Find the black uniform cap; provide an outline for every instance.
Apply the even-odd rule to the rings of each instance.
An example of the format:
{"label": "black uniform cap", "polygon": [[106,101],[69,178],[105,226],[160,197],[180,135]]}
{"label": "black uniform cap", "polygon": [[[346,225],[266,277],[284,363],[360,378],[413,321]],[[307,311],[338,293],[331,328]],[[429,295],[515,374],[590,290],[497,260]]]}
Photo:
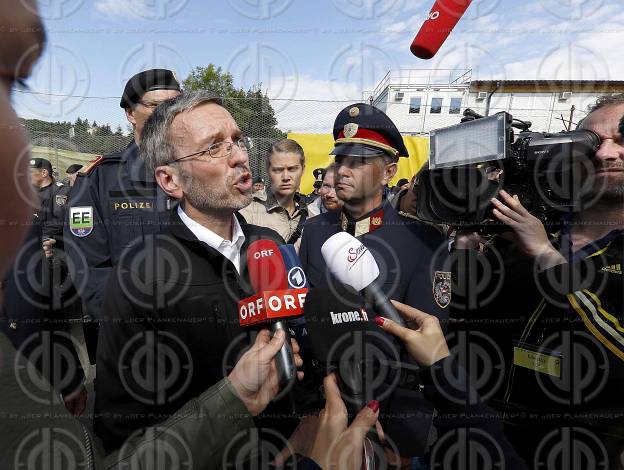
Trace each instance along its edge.
{"label": "black uniform cap", "polygon": [[48,170],[49,174],[52,175],[52,165],[50,161],[46,159],[42,158],[34,158],[30,159],[29,164],[30,168],[44,169]]}
{"label": "black uniform cap", "polygon": [[336,155],[366,157],[375,157],[387,155],[395,159],[402,157],[410,157],[404,144],[402,136],[394,124],[384,112],[373,106],[363,103],[356,103],[345,108],[339,113],[334,123],[333,134],[335,141],[335,147],[329,154]]}
{"label": "black uniform cap", "polygon": [[262,178],[260,177],[256,177],[253,180],[253,182],[254,184],[259,183],[263,183],[264,185],[264,182]]}
{"label": "black uniform cap", "polygon": [[79,171],[83,166],[84,165],[77,164],[73,164],[69,166],[68,166],[66,170],[66,174],[73,174]]}
{"label": "black uniform cap", "polygon": [[126,85],[121,99],[120,106],[125,109],[129,108],[138,103],[147,92],[157,90],[173,90],[180,91],[180,84],[175,75],[172,71],[165,69],[151,69],[139,73],[130,78]]}

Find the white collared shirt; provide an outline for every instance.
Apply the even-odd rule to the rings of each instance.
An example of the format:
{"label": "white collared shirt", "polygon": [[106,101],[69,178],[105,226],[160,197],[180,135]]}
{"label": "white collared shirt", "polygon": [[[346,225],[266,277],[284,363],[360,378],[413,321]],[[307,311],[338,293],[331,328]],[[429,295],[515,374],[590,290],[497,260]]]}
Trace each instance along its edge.
{"label": "white collared shirt", "polygon": [[232,240],[227,240],[218,235],[214,232],[192,219],[185,213],[180,205],[178,205],[177,211],[181,220],[198,239],[216,250],[229,260],[230,260],[240,274],[240,250],[245,240],[245,236],[239,222],[233,214],[232,217]]}

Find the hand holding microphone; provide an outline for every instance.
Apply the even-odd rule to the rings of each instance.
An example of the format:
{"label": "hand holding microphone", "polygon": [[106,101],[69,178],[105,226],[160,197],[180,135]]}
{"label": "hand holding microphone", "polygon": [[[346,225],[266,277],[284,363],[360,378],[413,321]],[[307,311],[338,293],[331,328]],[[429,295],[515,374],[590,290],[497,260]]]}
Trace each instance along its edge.
{"label": "hand holding microphone", "polygon": [[[281,329],[272,338],[268,330],[264,329],[257,335],[254,345],[247,351],[242,356],[230,374],[228,378],[237,395],[241,399],[252,416],[256,416],[263,411],[280,390],[278,370],[274,359],[276,355],[282,348],[285,342],[285,334]],[[292,340],[291,347],[294,354],[294,361],[296,366],[302,366],[303,362],[299,354],[299,348],[295,340]],[[297,372],[297,376],[301,381],[304,372]]]}
{"label": "hand holding microphone", "polygon": [[310,456],[322,469],[358,469],[362,468],[366,435],[375,424],[379,415],[379,402],[373,400],[360,410],[351,424],[347,428],[348,420],[347,410],[341,396],[336,376],[333,372],[323,380],[326,399],[325,407],[319,415],[319,425]]}
{"label": "hand holding microphone", "polygon": [[447,343],[443,332],[437,317],[425,313],[419,310],[404,304],[392,300],[392,303],[403,317],[409,321],[413,322],[417,325],[417,329],[411,329],[404,327],[389,319],[377,316],[375,321],[381,328],[399,338],[405,345],[411,357],[421,366],[428,367],[450,355]]}

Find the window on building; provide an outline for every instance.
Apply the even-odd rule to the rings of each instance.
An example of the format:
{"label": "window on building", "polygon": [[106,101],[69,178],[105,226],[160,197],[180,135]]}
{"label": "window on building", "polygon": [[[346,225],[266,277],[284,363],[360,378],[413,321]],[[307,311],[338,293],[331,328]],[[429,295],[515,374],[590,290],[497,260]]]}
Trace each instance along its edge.
{"label": "window on building", "polygon": [[449,114],[460,114],[462,98],[458,97],[453,97],[452,99],[451,97],[451,102],[449,110]]}
{"label": "window on building", "polygon": [[409,113],[412,114],[416,114],[420,113],[421,103],[421,97],[412,97],[410,100]]}
{"label": "window on building", "polygon": [[433,114],[441,114],[443,99],[444,98],[432,98],[431,103],[430,113]]}

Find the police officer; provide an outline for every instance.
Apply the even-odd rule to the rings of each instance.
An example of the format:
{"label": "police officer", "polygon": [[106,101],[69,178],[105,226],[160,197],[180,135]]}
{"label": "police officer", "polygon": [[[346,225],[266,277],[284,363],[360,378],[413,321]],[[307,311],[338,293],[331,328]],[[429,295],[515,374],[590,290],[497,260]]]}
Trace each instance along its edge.
{"label": "police officer", "polygon": [[[383,189],[396,173],[399,158],[409,156],[402,137],[395,125],[381,110],[367,104],[357,103],[343,109],[336,118],[333,130],[335,146],[331,154],[335,155],[334,181],[337,197],[345,202],[342,211],[324,213],[307,221],[299,254],[311,287],[326,287],[338,282],[327,270],[320,248],[328,238],[340,231],[345,231],[358,238],[373,254],[380,269],[379,283],[388,297],[410,305],[441,318],[447,317],[447,308],[450,303],[450,273],[443,270],[446,258],[445,239],[438,231],[417,221],[401,217],[383,197]],[[385,431],[395,442],[404,456],[422,455],[427,445],[427,436],[431,425],[430,415],[431,409],[421,394],[397,390],[385,412],[398,415],[408,412],[400,407],[408,403],[412,414],[415,409],[423,413],[422,418],[411,420],[382,420]],[[399,442],[402,436],[408,436],[411,442]]]}
{"label": "police officer", "polygon": [[83,166],[79,164],[73,164],[69,166],[68,166],[66,170],[66,179],[69,186],[73,187],[75,183],[78,173],[82,168]]}
{"label": "police officer", "polygon": [[[62,238],[64,209],[68,199],[69,187],[60,181],[56,181],[53,176],[52,164],[49,160],[42,158],[32,158],[29,163],[30,169],[30,177],[31,183],[36,189],[40,204],[34,211],[33,215],[36,223],[40,224],[42,228],[43,240],[51,240],[44,248],[51,246],[55,241],[59,242]],[[45,251],[47,257],[51,257],[51,248]]]}
{"label": "police officer", "polygon": [[[86,314],[89,318],[97,320],[101,318],[104,288],[112,266],[117,263],[125,248],[135,241],[139,241],[143,235],[158,232],[166,221],[171,204],[170,200],[158,187],[152,173],[148,171],[138,152],[138,145],[144,123],[158,104],[180,94],[180,85],[173,71],[162,69],[152,69],[135,74],[126,84],[120,104],[134,130],[134,139],[123,151],[99,157],[78,176],[70,198],[68,216],[65,227],[66,237],[72,237],[71,247],[66,250],[77,266],[86,265],[86,279],[80,291]],[[90,355],[94,353],[93,340],[87,339]],[[91,329],[87,336],[97,338],[96,332]]]}

